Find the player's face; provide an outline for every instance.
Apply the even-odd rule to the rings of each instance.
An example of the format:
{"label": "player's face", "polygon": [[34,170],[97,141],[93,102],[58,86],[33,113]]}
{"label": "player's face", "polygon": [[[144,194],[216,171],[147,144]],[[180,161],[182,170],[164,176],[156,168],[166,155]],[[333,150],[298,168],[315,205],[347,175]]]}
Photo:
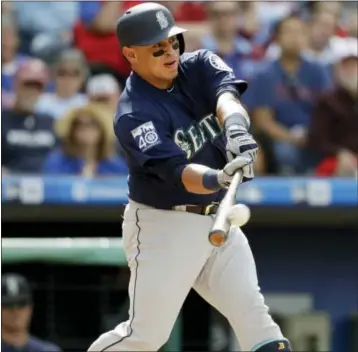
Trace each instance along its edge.
{"label": "player's face", "polygon": [[150,46],[138,46],[127,48],[126,56],[135,71],[151,83],[160,88],[170,88],[172,81],[178,74],[179,57],[180,57],[179,50],[179,42],[176,36],[172,37]]}
{"label": "player's face", "polygon": [[29,305],[22,305],[24,306],[12,307],[2,307],[2,324],[5,329],[12,332],[17,332],[27,330],[30,323],[32,312],[32,307]]}

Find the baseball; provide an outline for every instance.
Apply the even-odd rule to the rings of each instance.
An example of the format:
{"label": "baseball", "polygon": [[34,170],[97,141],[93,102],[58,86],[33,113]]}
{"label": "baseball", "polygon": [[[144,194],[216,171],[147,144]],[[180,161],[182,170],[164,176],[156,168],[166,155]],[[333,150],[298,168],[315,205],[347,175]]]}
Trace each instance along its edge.
{"label": "baseball", "polygon": [[251,216],[251,212],[249,207],[247,205],[243,204],[237,204],[233,206],[232,206],[228,214],[228,219],[230,222],[232,226],[236,226],[241,227],[245,225],[249,220]]}

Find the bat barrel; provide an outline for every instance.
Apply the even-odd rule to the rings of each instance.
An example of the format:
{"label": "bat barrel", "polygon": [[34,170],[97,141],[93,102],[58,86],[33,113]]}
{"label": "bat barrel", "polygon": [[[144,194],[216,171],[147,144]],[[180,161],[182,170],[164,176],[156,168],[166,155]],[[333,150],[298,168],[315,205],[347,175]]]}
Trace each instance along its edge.
{"label": "bat barrel", "polygon": [[215,231],[211,231],[209,234],[209,240],[212,245],[219,247],[223,245],[226,241],[228,236],[228,232],[226,231],[221,230],[217,230]]}
{"label": "bat barrel", "polygon": [[236,195],[238,187],[241,182],[242,176],[242,170],[236,172],[231,183],[227,192],[218,209],[214,222],[212,229],[209,234],[209,242],[215,246],[221,246],[227,241],[228,234],[230,227],[230,223],[228,220],[228,213],[232,205],[236,204]]}

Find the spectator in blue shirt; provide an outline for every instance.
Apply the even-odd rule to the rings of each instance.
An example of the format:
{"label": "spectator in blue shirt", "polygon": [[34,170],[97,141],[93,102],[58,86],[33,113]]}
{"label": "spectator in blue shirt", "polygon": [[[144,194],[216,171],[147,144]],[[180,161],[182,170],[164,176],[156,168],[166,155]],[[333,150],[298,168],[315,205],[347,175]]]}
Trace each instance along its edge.
{"label": "spectator in blue shirt", "polygon": [[211,30],[208,34],[203,37],[201,43],[201,47],[212,51],[218,54],[234,71],[235,75],[241,79],[249,80],[261,64],[261,60],[264,55],[261,45],[268,37],[268,31],[266,31],[266,36],[262,36],[261,33],[254,36],[248,37],[239,34],[240,16],[240,5],[236,2],[217,2],[207,2],[208,17]]}
{"label": "spectator in blue shirt", "polygon": [[116,155],[112,116],[109,109],[107,110],[100,104],[90,103],[83,107],[73,109],[64,117],[56,121],[56,129],[61,145],[59,149],[50,154],[44,165],[43,172],[46,174],[65,175],[80,176],[92,178],[99,176],[114,176],[123,174],[127,174],[127,167],[123,159]]}
{"label": "spectator in blue shirt", "polygon": [[48,68],[40,59],[29,59],[21,64],[15,75],[14,87],[15,97],[13,107],[9,109],[2,110],[1,120],[2,126],[1,133],[2,171],[9,173],[35,173],[41,170],[43,162],[47,155],[56,146],[56,140],[53,129],[53,119],[49,116],[35,112],[34,108],[48,81]]}
{"label": "spectator in blue shirt", "polygon": [[274,152],[282,172],[297,173],[303,173],[307,171],[309,166],[303,153],[306,142],[306,132],[317,97],[321,93],[329,88],[331,84],[327,71],[319,64],[303,58],[302,53],[306,39],[305,25],[300,18],[293,15],[284,19],[278,23],[275,32],[276,40],[280,48],[281,54],[279,59],[270,63],[257,75],[248,91],[247,104],[253,115],[256,126],[273,140]]}
{"label": "spectator in blue shirt", "polygon": [[29,330],[33,309],[33,302],[32,291],[28,282],[22,275],[12,273],[2,274],[1,283],[1,310],[2,316],[1,337],[1,352],[57,352],[61,351],[60,347],[52,343],[41,340],[31,335]]}

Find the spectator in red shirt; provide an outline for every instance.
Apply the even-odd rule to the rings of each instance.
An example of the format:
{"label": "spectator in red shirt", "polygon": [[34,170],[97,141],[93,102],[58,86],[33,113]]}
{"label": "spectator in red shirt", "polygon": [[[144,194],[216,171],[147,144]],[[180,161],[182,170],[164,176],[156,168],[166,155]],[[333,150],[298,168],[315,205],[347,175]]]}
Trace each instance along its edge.
{"label": "spectator in red shirt", "polygon": [[91,67],[92,74],[109,73],[115,76],[122,85],[130,72],[130,67],[121,52],[118,40],[115,31],[117,21],[122,11],[122,2],[114,1],[85,1],[79,2],[80,10],[80,19],[74,29],[74,40],[75,44],[84,54]]}

